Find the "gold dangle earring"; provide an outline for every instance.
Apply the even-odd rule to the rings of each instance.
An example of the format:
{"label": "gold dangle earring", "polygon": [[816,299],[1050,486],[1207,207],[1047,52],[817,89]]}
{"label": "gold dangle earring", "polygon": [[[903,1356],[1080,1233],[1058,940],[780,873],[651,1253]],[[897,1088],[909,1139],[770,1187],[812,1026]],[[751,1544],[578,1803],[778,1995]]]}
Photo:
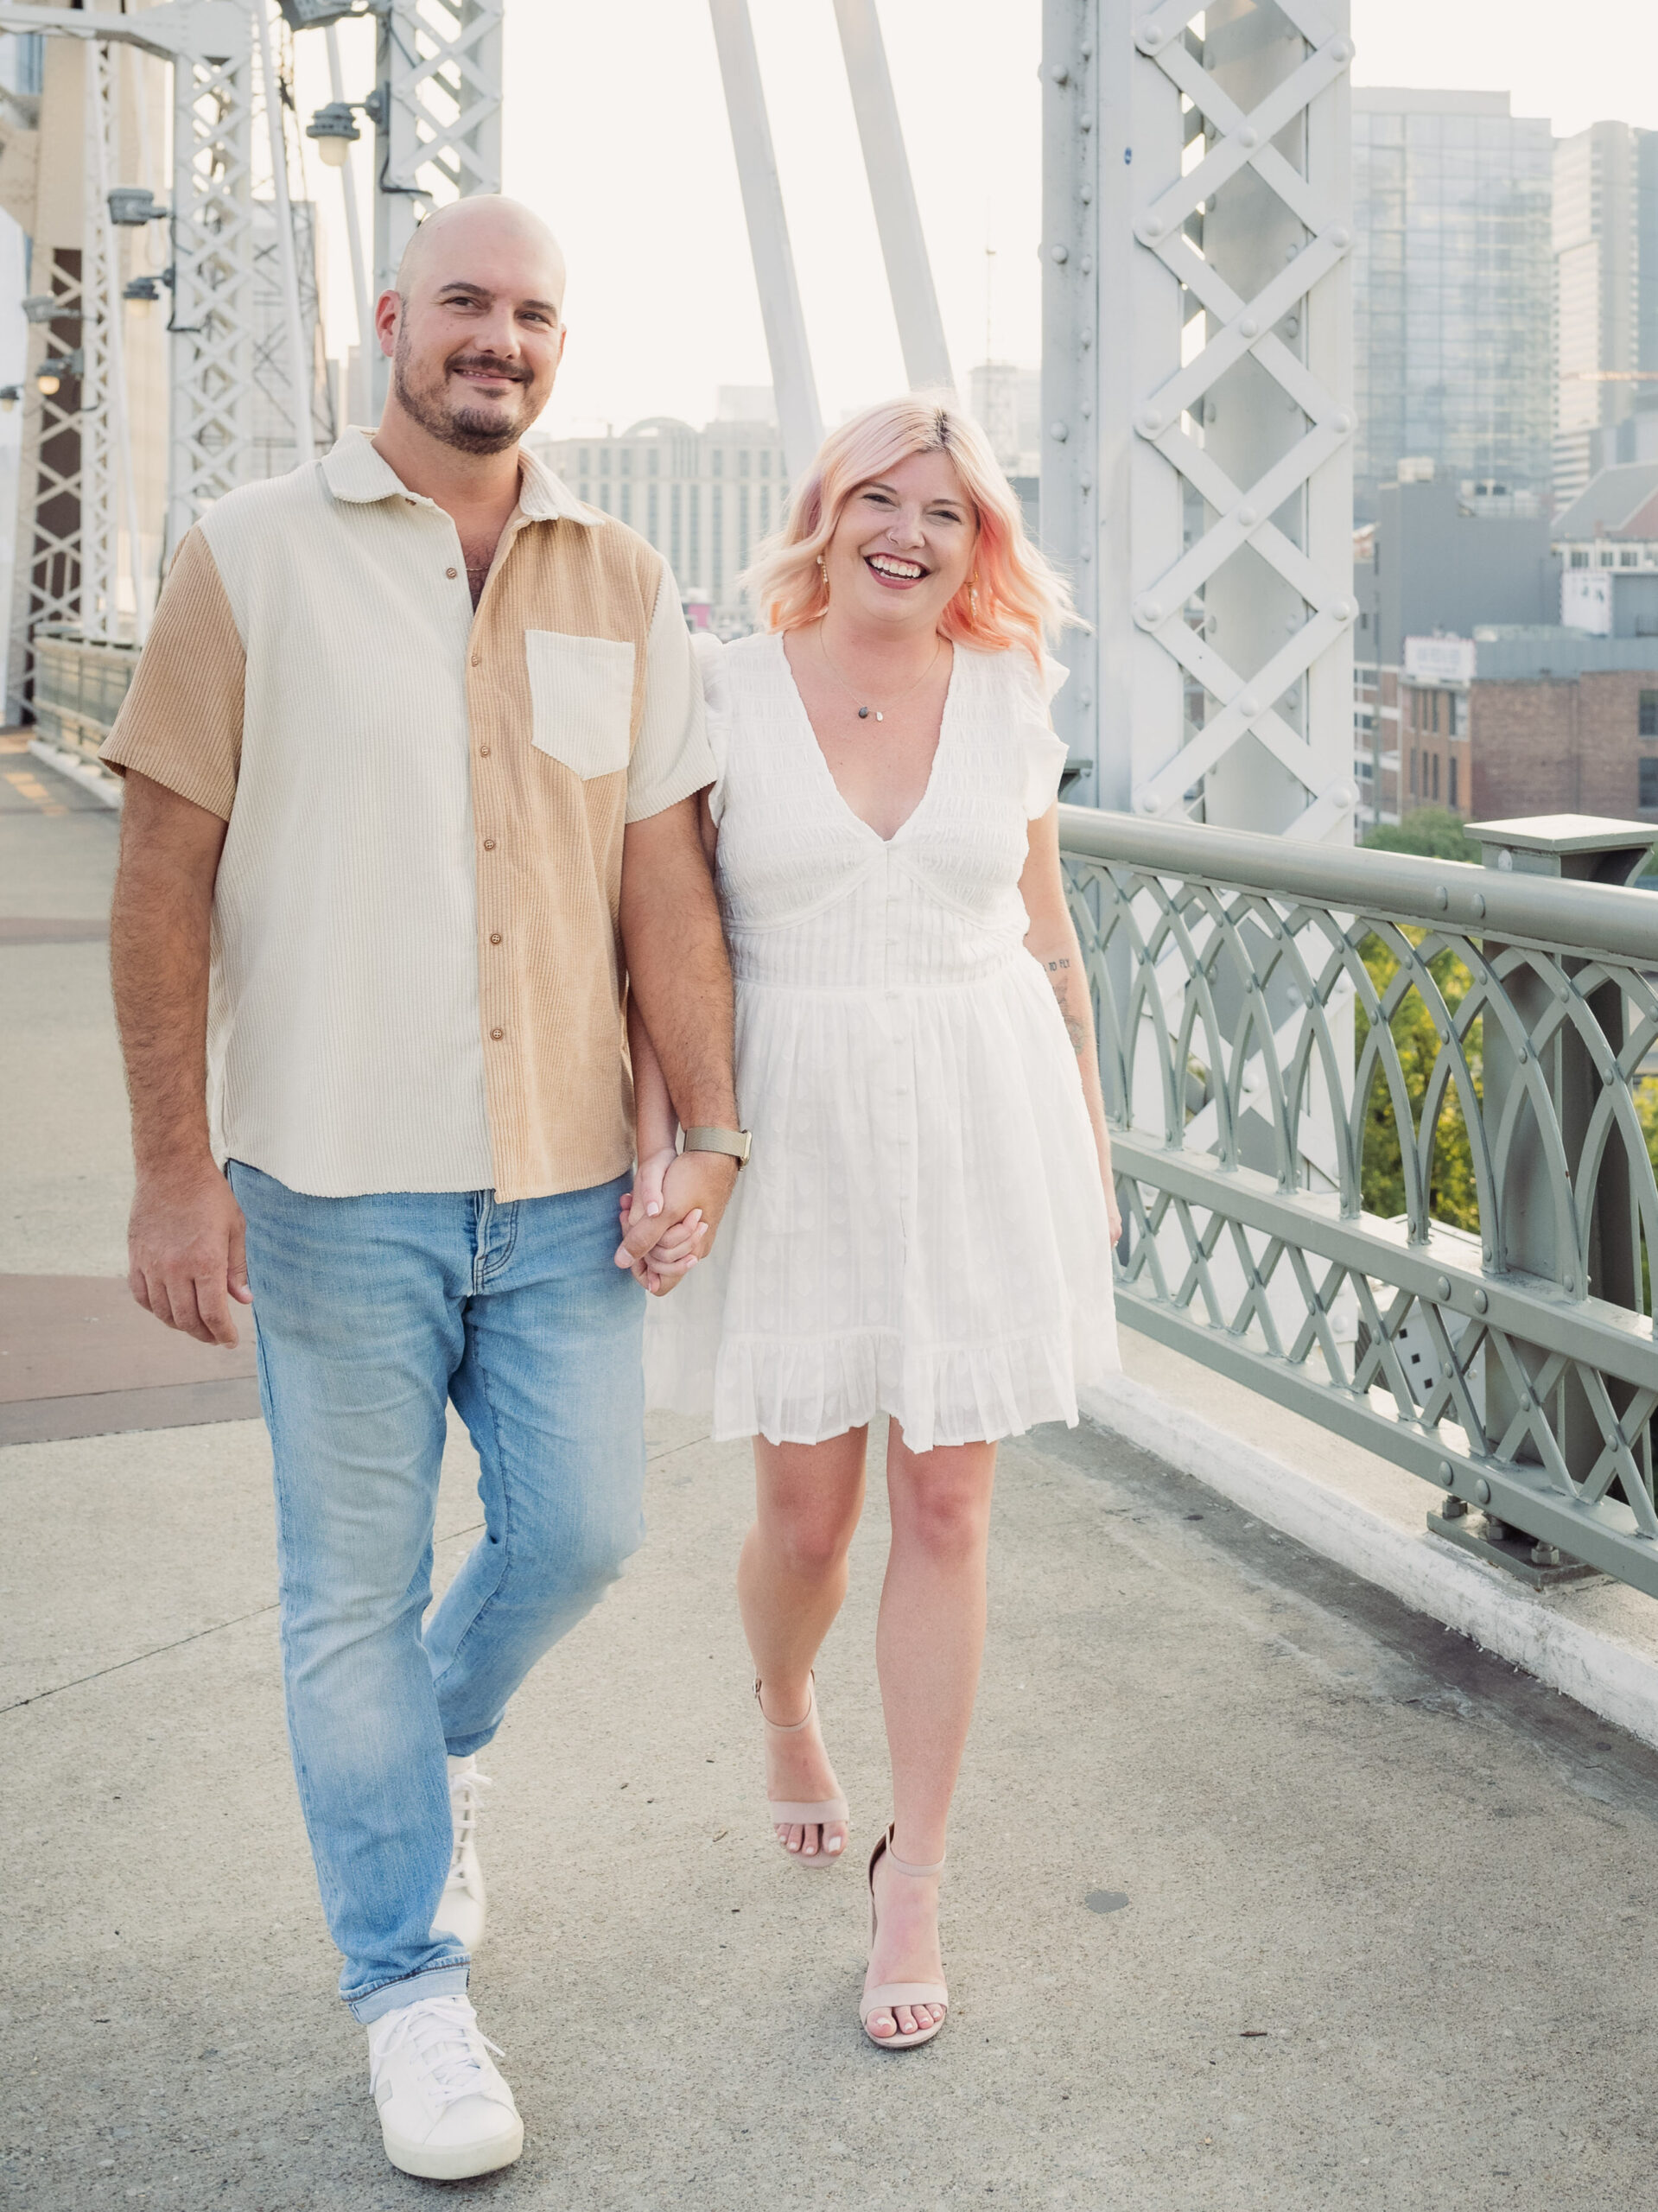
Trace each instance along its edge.
{"label": "gold dangle earring", "polygon": [[826,607],[829,599],[829,590],[828,582],[825,556],[821,553],[816,556],[816,563],[822,573],[822,580],[824,604]]}

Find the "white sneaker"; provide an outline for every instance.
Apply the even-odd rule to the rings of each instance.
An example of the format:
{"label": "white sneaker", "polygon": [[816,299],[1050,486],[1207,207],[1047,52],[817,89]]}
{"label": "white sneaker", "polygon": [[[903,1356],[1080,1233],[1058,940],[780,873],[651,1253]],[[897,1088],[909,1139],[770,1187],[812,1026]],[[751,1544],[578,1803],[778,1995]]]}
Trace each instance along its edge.
{"label": "white sneaker", "polygon": [[451,2180],[486,2173],[516,2162],[523,2149],[523,2126],[511,2090],[488,2055],[495,2047],[480,2033],[469,1998],[459,1993],[420,1999],[384,2015],[368,2025],[372,2092],[378,2109],[386,2154],[395,2168],[420,2177]]}
{"label": "white sneaker", "polygon": [[433,1936],[443,1931],[455,1937],[471,1955],[477,1952],[484,1940],[486,1917],[486,1892],[476,1846],[476,1827],[481,1792],[491,1785],[491,1778],[478,1772],[474,1757],[449,1759],[449,1784],[453,1827],[452,1859],[442,1896],[432,1924]]}

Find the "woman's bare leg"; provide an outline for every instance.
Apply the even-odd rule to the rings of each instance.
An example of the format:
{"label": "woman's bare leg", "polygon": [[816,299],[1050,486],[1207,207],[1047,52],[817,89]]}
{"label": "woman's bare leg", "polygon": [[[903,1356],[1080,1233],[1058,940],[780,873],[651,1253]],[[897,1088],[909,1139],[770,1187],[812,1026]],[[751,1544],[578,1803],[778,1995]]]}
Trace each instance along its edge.
{"label": "woman's bare leg", "polygon": [[[912,1864],[931,1864],[944,1858],[948,1816],[973,1709],[984,1643],[988,1528],[997,1447],[983,1442],[913,1453],[893,1421],[886,1454],[893,1538],[878,1625],[877,1656],[893,1781],[896,1854]],[[879,1936],[866,1984],[943,1979],[937,1935],[937,1878],[918,1878],[896,1873],[882,1860],[875,1873]],[[877,2035],[911,2031],[937,2018],[940,2008],[923,2005],[886,2012],[872,2014],[869,2025]]]}
{"label": "woman's bare leg", "polygon": [[[819,1648],[843,1600],[847,1585],[847,1557],[863,1503],[867,1428],[861,1427],[814,1446],[776,1445],[755,1439],[757,1517],[744,1542],[738,1573],[739,1603],[761,1689],[762,1710],[772,1721],[786,1724],[801,1719],[810,1704],[811,1669]],[[766,1789],[778,1801],[820,1801],[840,1794],[816,1723],[791,1734],[766,1731]],[[834,1821],[823,1827],[778,1826],[777,1832],[787,1848],[808,1857],[845,1850],[846,1824]]]}

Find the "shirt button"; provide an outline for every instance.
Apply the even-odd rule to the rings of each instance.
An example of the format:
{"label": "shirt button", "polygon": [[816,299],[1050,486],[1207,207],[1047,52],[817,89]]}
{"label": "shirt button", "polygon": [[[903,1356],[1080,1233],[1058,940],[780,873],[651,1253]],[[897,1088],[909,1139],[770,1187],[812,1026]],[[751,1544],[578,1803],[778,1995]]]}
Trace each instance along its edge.
{"label": "shirt button", "polygon": [[499,945],[502,941],[502,934],[498,931],[490,932],[489,942],[494,945]]}
{"label": "shirt button", "polygon": [[492,851],[495,848],[496,841],[492,838],[486,838],[483,841],[484,849],[487,851]]}
{"label": "shirt button", "polygon": [[489,744],[486,743],[480,746],[480,757],[489,757],[492,749]]}
{"label": "shirt button", "polygon": [[476,667],[481,664],[483,655],[479,652],[474,652],[471,657],[471,665]]}
{"label": "shirt button", "polygon": [[490,1033],[492,1039],[499,1041],[504,1037],[504,1031],[500,1027],[492,1027]]}
{"label": "shirt button", "polygon": [[449,567],[445,570],[446,576],[450,580],[456,579],[458,572],[454,567]]}

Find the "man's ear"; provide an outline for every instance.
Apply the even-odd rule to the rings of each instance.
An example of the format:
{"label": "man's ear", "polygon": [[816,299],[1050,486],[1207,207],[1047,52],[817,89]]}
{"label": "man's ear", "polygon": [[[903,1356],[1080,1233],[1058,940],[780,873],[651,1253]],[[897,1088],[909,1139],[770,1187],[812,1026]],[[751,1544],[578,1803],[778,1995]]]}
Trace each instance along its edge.
{"label": "man's ear", "polygon": [[389,289],[377,299],[374,315],[375,330],[382,354],[390,359],[394,354],[403,303],[400,294],[394,289]]}

